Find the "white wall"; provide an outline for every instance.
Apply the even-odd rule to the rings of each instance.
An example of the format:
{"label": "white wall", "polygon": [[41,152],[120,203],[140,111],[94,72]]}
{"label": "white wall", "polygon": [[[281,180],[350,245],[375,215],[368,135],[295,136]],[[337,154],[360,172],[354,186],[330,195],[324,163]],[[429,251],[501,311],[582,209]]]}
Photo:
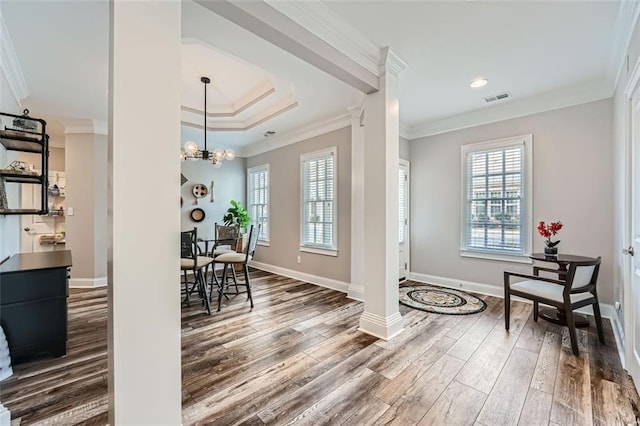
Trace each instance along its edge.
{"label": "white wall", "polygon": [[[246,208],[246,162],[244,158],[237,157],[231,161],[224,160],[220,168],[214,168],[211,162],[202,160],[188,160],[181,163],[181,172],[189,180],[181,188],[181,195],[184,201],[181,210],[181,227],[183,231],[193,229],[194,226],[198,228],[198,237],[214,238],[214,223],[222,224],[222,219],[230,205],[231,200],[241,201]],[[197,205],[192,190],[194,185],[198,183],[205,184],[210,191],[212,181],[214,181],[214,203],[211,202],[210,192],[207,197],[198,199]],[[202,222],[192,222],[190,212],[195,208],[200,208],[205,211],[206,217]]]}
{"label": "white wall", "polygon": [[[0,215],[0,261],[9,256],[18,252],[20,247],[20,216],[4,216]],[[9,87],[4,74],[0,72],[0,111],[10,113],[19,113],[19,106],[14,97]],[[19,184],[6,184],[7,198],[11,207],[19,207],[20,203]],[[0,168],[4,168],[12,161],[17,159],[17,152],[7,151],[0,144]]]}
{"label": "white wall", "polygon": [[[533,221],[562,221],[565,226],[559,235],[559,252],[603,257],[599,281],[599,295],[602,303],[611,303],[613,299],[613,171],[612,100],[608,99],[600,101],[423,138],[411,141],[411,263],[413,272],[503,287],[503,270],[531,272],[529,265],[459,257],[461,202],[461,145],[525,134],[533,134],[534,169],[533,174]],[[542,251],[544,246],[542,238],[536,232],[533,236],[534,251]]]}

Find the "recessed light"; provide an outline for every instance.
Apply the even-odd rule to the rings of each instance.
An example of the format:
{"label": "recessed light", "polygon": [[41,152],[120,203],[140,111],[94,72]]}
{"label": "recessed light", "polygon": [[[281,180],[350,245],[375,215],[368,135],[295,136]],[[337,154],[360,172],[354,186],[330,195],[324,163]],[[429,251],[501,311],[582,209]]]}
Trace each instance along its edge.
{"label": "recessed light", "polygon": [[479,88],[484,86],[488,83],[488,79],[484,78],[478,78],[471,81],[470,86],[470,87],[475,88]]}

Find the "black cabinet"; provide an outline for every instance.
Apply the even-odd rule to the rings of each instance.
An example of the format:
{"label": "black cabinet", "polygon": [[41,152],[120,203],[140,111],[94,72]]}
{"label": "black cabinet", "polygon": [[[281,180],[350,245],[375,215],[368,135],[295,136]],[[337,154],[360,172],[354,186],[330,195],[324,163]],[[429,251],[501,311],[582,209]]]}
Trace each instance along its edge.
{"label": "black cabinet", "polygon": [[61,356],[66,354],[67,324],[68,269],[71,265],[71,251],[64,251],[16,254],[0,266],[0,323],[7,337],[12,363],[16,364],[42,356]]}

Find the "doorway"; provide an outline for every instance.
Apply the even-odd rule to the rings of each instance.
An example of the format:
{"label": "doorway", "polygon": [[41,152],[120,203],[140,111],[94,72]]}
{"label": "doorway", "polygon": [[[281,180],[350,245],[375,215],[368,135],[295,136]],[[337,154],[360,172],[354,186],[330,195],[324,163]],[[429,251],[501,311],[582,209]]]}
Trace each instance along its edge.
{"label": "doorway", "polygon": [[625,366],[636,384],[640,383],[640,67],[636,67],[627,87],[626,94],[628,98],[627,109],[627,127],[630,131],[627,141],[626,149],[630,152],[630,173],[625,181],[629,183],[630,188],[626,189],[625,217],[626,221],[625,232],[629,247],[624,251],[628,260],[624,265],[628,265],[624,285],[624,308],[623,312],[625,328]]}
{"label": "doorway", "polygon": [[399,169],[399,278],[400,282],[404,281],[408,279],[409,264],[410,258],[409,253],[410,249],[409,236],[409,187],[409,170],[410,166],[408,161],[404,160],[400,160]]}

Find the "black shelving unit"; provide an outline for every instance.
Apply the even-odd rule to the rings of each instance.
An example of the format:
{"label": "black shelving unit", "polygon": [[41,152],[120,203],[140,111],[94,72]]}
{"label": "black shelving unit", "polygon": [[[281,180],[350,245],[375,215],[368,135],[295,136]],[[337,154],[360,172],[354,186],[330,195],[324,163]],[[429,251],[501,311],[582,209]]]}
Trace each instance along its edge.
{"label": "black shelving unit", "polygon": [[[0,142],[7,150],[40,154],[41,160],[41,175],[32,175],[4,169],[0,169],[0,177],[7,183],[32,184],[41,186],[41,204],[39,209],[0,209],[0,215],[29,215],[33,214],[42,215],[48,214],[48,164],[49,150],[48,146],[49,138],[46,132],[46,124],[45,120],[27,116],[29,110],[25,110],[23,115],[18,115],[0,112],[0,121],[2,125],[0,129]],[[0,168],[5,166],[0,164]]]}

